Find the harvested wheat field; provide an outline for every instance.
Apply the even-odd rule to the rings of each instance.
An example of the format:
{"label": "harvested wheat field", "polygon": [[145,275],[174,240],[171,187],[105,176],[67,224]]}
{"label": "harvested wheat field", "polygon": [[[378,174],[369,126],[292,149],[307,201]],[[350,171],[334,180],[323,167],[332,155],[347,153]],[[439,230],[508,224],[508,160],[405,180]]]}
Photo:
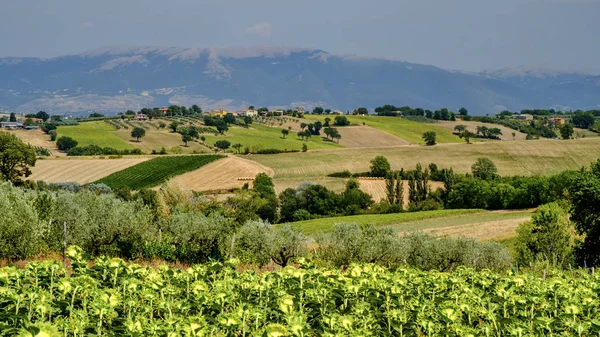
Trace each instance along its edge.
{"label": "harvested wheat field", "polygon": [[33,174],[28,179],[36,181],[42,180],[49,183],[58,182],[76,182],[82,184],[86,184],[96,181],[109,175],[145,161],[149,159],[148,157],[134,157],[136,158],[116,159],[68,159],[46,160],[38,160],[32,170]]}
{"label": "harvested wheat field", "polygon": [[259,173],[264,172],[270,176],[274,176],[274,171],[268,167],[251,160],[242,158],[232,155],[207,165],[197,170],[183,174],[172,179],[177,184],[184,189],[199,191],[211,191],[229,189],[242,187],[246,182],[251,184],[252,180],[241,180],[238,178],[253,178]]}
{"label": "harvested wheat field", "polygon": [[[526,134],[504,126],[499,124],[484,123],[480,122],[472,121],[439,121],[436,125],[444,128],[454,133],[454,127],[458,125],[465,125],[468,131],[475,133],[478,126],[484,126],[488,128],[499,128],[503,134],[500,136],[500,140],[526,140]],[[472,141],[477,141],[480,139],[472,138]],[[512,134],[514,131],[515,137],[513,138]]]}
{"label": "harvested wheat field", "polygon": [[368,126],[349,126],[345,127],[336,127],[341,136],[340,144],[349,148],[372,147],[382,147],[406,145],[411,145],[408,141],[404,140],[384,131]]}
{"label": "harvested wheat field", "polygon": [[[386,189],[385,180],[359,179],[360,186],[361,190],[370,195],[376,203],[377,202],[386,199],[387,192]],[[409,192],[408,181],[403,181],[403,204],[405,208],[408,206],[409,200]],[[443,182],[429,181],[429,186],[432,191],[444,186]]]}
{"label": "harvested wheat field", "polygon": [[40,147],[45,148],[49,150],[52,156],[66,156],[66,154],[58,151],[55,142],[50,141],[50,137],[41,130],[11,130],[6,132],[8,132],[13,134],[24,142],[29,144],[35,147]]}

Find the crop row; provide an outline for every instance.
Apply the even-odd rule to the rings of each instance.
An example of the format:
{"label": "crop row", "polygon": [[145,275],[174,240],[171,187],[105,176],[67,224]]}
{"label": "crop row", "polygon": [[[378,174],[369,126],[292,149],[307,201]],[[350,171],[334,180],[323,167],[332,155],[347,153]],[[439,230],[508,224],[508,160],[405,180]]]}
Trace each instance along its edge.
{"label": "crop row", "polygon": [[22,270],[11,267],[0,268],[0,335],[13,335],[27,329],[34,335],[59,336],[103,335],[108,336],[346,336],[475,336],[528,335],[597,336],[600,332],[599,305],[600,277],[581,272],[557,273],[544,278],[526,274],[500,274],[461,268],[452,273],[426,272],[409,269],[390,270],[371,264],[352,265],[346,270],[320,268],[301,260],[301,268],[289,267],[273,272],[257,273],[253,271],[237,272],[234,263],[215,263],[194,266],[186,270],[175,269],[164,266],[154,269],[126,263],[120,259],[98,258],[91,268],[77,247],[70,247],[67,252],[71,259],[72,273],[68,273],[59,262],[32,262]]}
{"label": "crop row", "polygon": [[223,157],[220,155],[197,155],[193,156],[178,156],[160,157],[149,160],[133,166],[121,171],[119,171],[97,181],[96,183],[103,183],[114,189],[123,188],[128,188],[136,190],[152,187],[160,184],[173,177],[199,168]]}

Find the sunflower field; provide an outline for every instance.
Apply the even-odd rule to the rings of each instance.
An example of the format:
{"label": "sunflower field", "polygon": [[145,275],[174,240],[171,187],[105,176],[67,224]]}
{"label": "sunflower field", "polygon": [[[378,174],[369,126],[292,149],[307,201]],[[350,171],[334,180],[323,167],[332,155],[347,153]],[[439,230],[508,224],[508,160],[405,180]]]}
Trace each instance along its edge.
{"label": "sunflower field", "polygon": [[600,277],[584,271],[551,272],[545,277],[522,273],[496,273],[462,268],[450,273],[386,268],[370,264],[352,265],[344,270],[318,267],[309,261],[301,260],[298,267],[288,267],[272,272],[238,271],[235,261],[197,265],[185,270],[164,266],[153,268],[127,263],[120,259],[101,257],[90,263],[76,246],[68,249],[71,264],[69,271],[58,262],[30,262],[25,268],[5,267],[0,269],[0,336],[318,336],[600,336]]}

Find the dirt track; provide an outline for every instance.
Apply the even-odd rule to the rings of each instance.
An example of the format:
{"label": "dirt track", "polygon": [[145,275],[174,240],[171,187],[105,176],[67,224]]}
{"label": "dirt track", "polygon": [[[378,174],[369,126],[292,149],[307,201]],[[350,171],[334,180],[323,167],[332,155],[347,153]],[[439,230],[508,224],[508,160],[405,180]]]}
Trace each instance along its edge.
{"label": "dirt track", "polygon": [[227,157],[209,164],[197,170],[176,177],[172,180],[184,189],[199,191],[203,191],[220,190],[241,187],[246,183],[252,184],[252,180],[238,180],[238,178],[251,178],[262,172],[266,173],[270,176],[274,176],[274,171],[270,168],[262,165],[254,161],[231,155]]}

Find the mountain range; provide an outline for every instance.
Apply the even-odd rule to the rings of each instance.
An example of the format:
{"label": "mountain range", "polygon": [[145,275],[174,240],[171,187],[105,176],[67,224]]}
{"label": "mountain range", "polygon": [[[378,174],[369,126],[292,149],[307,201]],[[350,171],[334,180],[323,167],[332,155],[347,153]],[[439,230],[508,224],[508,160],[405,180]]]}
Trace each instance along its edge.
{"label": "mountain range", "polygon": [[351,110],[361,106],[372,108],[385,104],[403,105],[433,109],[444,107],[454,110],[464,106],[474,115],[492,114],[502,110],[519,110],[528,108],[591,109],[600,107],[600,76],[533,67],[524,67],[472,73],[445,70],[434,66],[411,63],[389,59],[330,54],[322,50],[278,47],[234,48],[187,48],[140,46],[121,46],[104,48],[73,55],[49,58],[9,57],[0,58],[0,111],[33,112],[44,110],[50,113],[82,115],[91,112],[113,113],[172,104],[185,105],[199,104],[203,109],[241,109],[249,105],[283,108],[302,106],[309,109],[317,105],[332,109]]}

